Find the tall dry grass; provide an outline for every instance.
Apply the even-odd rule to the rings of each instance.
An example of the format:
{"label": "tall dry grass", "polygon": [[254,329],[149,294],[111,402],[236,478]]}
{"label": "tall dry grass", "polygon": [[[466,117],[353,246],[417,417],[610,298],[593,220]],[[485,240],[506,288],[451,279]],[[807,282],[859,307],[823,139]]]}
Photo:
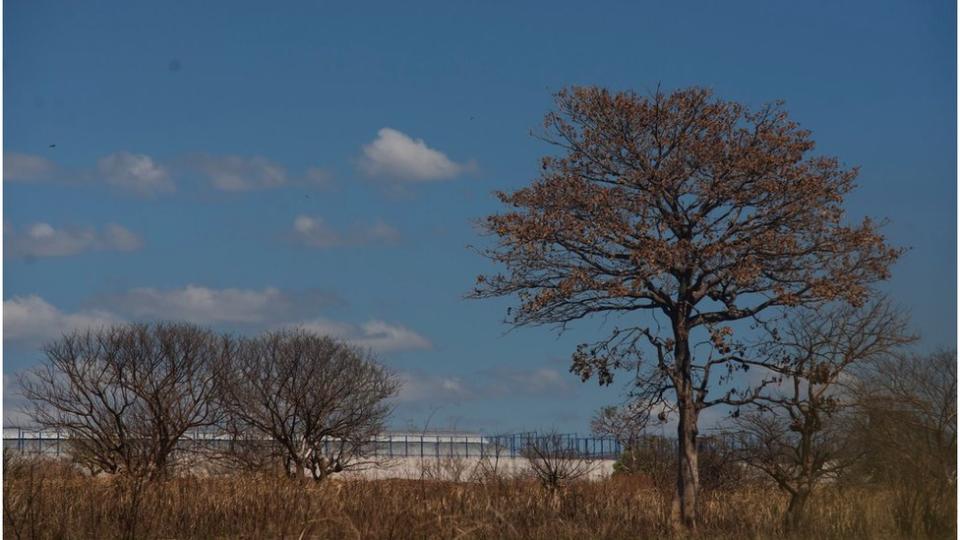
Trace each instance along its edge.
{"label": "tall dry grass", "polygon": [[[493,478],[483,482],[333,480],[318,484],[256,474],[203,477],[186,477],[151,483],[85,476],[63,464],[50,461],[18,460],[6,462],[3,498],[5,538],[136,538],[140,539],[241,538],[339,539],[344,538],[582,539],[591,538],[668,538],[669,497],[641,481],[624,478],[575,483],[555,492],[546,492],[534,481]],[[796,538],[907,538],[897,519],[895,493],[875,489],[830,487],[822,490],[812,502],[808,527],[792,535]],[[755,487],[726,492],[710,492],[703,495],[702,524],[696,536],[704,538],[780,538],[784,498],[775,490]],[[954,537],[954,530],[920,532],[928,537]]]}

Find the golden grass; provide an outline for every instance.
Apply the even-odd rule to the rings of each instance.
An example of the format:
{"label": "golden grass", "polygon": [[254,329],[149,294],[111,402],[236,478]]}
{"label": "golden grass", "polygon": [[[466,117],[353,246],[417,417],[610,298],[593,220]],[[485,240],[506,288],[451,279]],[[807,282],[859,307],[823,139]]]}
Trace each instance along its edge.
{"label": "golden grass", "polygon": [[[8,538],[139,538],[147,539],[240,538],[338,539],[343,538],[581,539],[598,538],[668,538],[669,497],[650,488],[648,484],[624,478],[577,483],[551,494],[534,482],[522,480],[493,480],[481,483],[383,480],[334,480],[319,484],[261,475],[242,475],[176,479],[143,485],[117,479],[85,477],[59,464],[31,462],[7,466],[4,482],[4,535]],[[878,489],[827,487],[812,500],[808,527],[792,536],[796,538],[905,538],[895,517],[896,495]],[[775,490],[759,487],[704,494],[698,538],[784,538],[780,525],[784,497]],[[941,531],[942,537],[955,537],[954,531]]]}

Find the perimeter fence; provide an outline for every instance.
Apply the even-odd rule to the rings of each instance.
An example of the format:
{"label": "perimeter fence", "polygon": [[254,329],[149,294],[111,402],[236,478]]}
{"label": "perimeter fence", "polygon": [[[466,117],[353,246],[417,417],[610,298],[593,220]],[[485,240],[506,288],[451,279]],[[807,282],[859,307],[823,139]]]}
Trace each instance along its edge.
{"label": "perimeter fence", "polygon": [[[371,439],[363,444],[363,454],[370,457],[389,458],[415,457],[420,458],[469,457],[524,457],[525,449],[547,443],[560,447],[574,455],[591,459],[616,459],[623,451],[622,445],[613,438],[579,435],[574,433],[564,434],[529,432],[489,435],[458,432],[411,432],[388,432]],[[3,450],[26,454],[37,454],[59,456],[67,453],[69,438],[60,433],[19,427],[8,427],[3,430]],[[204,448],[208,449],[227,448],[236,442],[228,437],[212,433],[190,433],[180,441],[181,448]],[[245,444],[269,444],[269,440],[247,440]],[[326,442],[332,447],[336,441],[331,440]]]}

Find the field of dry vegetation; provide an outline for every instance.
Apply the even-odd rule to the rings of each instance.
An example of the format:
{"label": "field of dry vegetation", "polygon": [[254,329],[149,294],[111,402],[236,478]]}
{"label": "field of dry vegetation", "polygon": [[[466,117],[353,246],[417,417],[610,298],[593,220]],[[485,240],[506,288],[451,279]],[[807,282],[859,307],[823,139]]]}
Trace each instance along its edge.
{"label": "field of dry vegetation", "polygon": [[[113,477],[90,478],[63,463],[7,457],[4,478],[4,536],[8,538],[289,538],[296,539],[383,538],[528,538],[532,539],[637,538],[669,538],[670,491],[637,477],[615,476],[607,480],[574,482],[552,492],[533,480],[492,478],[474,482],[337,480],[318,483],[262,474],[178,478],[149,482]],[[811,503],[805,526],[786,537],[781,527],[785,498],[776,488],[748,484],[733,489],[706,491],[701,500],[701,522],[695,536],[705,538],[955,538],[956,500],[952,490],[939,500],[925,494],[885,488],[826,486]]]}

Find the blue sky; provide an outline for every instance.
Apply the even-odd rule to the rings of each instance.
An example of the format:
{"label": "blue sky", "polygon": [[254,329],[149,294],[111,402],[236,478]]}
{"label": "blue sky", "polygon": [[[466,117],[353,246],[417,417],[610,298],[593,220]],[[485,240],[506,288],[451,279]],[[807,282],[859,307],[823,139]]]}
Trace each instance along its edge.
{"label": "blue sky", "polygon": [[815,134],[819,151],[861,168],[860,189],[848,200],[851,220],[866,215],[890,218],[886,231],[893,244],[912,247],[884,288],[911,313],[923,347],[954,346],[956,339],[956,5],[949,2],[749,2],[497,3],[493,2],[285,3],[282,8],[262,2],[4,2],[4,388],[10,390],[9,376],[37,361],[36,345],[59,330],[123,320],[182,318],[225,330],[252,332],[287,324],[301,324],[370,345],[406,382],[393,424],[501,431],[550,427],[583,432],[597,406],[619,401],[619,386],[601,389],[566,372],[574,344],[597,334],[599,324],[588,320],[561,337],[546,328],[509,330],[501,323],[508,301],[463,301],[476,275],[492,268],[466,246],[484,244],[473,222],[499,208],[491,192],[523,186],[537,175],[538,158],[552,149],[530,136],[552,105],[551,93],[567,85],[590,84],[643,91],[699,85],[752,106],[783,98],[792,116]]}

